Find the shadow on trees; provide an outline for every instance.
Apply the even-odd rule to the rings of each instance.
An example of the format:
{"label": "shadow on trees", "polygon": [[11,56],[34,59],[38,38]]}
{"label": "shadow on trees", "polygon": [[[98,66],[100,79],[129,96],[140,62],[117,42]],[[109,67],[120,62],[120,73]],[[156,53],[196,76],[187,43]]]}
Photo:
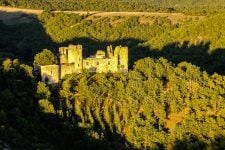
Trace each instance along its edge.
{"label": "shadow on trees", "polygon": [[[176,64],[185,61],[189,62],[199,67],[202,71],[206,71],[211,74],[215,72],[219,74],[225,74],[225,56],[224,49],[215,49],[209,54],[210,42],[203,42],[196,44],[192,44],[188,41],[184,41],[183,43],[175,42],[166,45],[161,49],[155,49],[148,47],[139,46],[139,44],[145,42],[139,39],[131,38],[120,39],[113,41],[102,41],[89,37],[83,37],[75,38],[71,40],[60,43],[55,43],[51,38],[46,32],[43,26],[39,21],[34,15],[28,15],[21,12],[17,12],[11,13],[0,11],[0,19],[2,19],[6,22],[0,21],[0,50],[1,48],[0,56],[19,58],[27,63],[32,64],[34,55],[46,48],[53,50],[57,55],[58,51],[58,47],[63,46],[67,46],[70,44],[79,44],[83,45],[83,54],[85,58],[96,53],[96,51],[100,49],[105,50],[108,45],[112,45],[115,46],[120,45],[129,47],[129,68],[132,68],[133,64],[139,59],[147,57],[151,57],[156,58],[163,57]],[[13,16],[13,15],[17,16],[12,19],[6,18],[9,16]],[[28,21],[23,22],[25,18],[30,20]],[[6,25],[7,22],[11,22],[10,25]],[[21,23],[20,19],[23,20]]]}
{"label": "shadow on trees", "polygon": [[[191,45],[189,41],[184,41],[183,43],[177,42],[171,43],[167,45],[166,45],[161,49],[151,49],[147,47],[139,47],[139,48],[140,49],[144,49],[141,51],[147,51],[147,55],[144,57],[149,56],[155,58],[163,57],[167,59],[175,64],[177,64],[184,61],[188,62],[199,67],[201,71],[205,71],[209,73],[210,74],[217,73],[223,75],[225,74],[225,49],[215,49],[210,51],[210,42],[205,42],[203,41],[197,44],[192,44]],[[135,48],[135,49],[139,49],[137,48]]]}
{"label": "shadow on trees", "polygon": [[123,46],[128,46],[129,50],[129,54],[128,55],[129,59],[129,63],[130,69],[133,65],[136,60],[144,58],[151,55],[149,49],[142,49],[136,48],[138,44],[144,42],[144,41],[133,38],[129,38],[121,39],[113,41],[97,41],[96,39],[88,38],[75,38],[75,39],[61,43],[60,46],[67,46],[70,44],[81,44],[83,47],[83,57],[88,57],[91,55],[92,55],[96,54],[97,50],[104,50],[106,51],[107,46],[112,45],[114,49],[115,47],[120,45]]}
{"label": "shadow on trees", "polygon": [[[34,96],[36,95],[37,81],[33,78],[26,76],[26,71],[21,72],[21,68],[14,68],[10,71],[6,72],[2,70],[2,66],[0,66],[0,142],[0,149],[4,148],[5,143],[7,143],[14,149],[38,149],[36,148],[45,149],[124,149],[126,141],[123,137],[115,133],[109,133],[106,139],[100,140],[89,137],[87,129],[78,127],[76,123],[72,122],[69,118],[65,118],[57,114],[46,113],[42,112],[40,106],[39,108],[38,99]],[[35,54],[45,48],[53,50],[57,50],[61,44],[55,44],[46,33],[44,28],[35,16],[29,16],[31,20],[28,22],[20,22],[17,20],[28,16],[20,12],[11,13],[0,11],[0,17],[11,17],[11,15],[15,15],[15,19],[5,18],[6,22],[11,21],[10,25],[0,20],[0,63],[5,58],[18,58],[24,62],[32,64],[33,59]],[[88,42],[89,45],[92,42],[85,41],[85,39],[80,39],[81,43]],[[57,92],[53,94],[55,99],[57,98]],[[95,46],[99,45],[96,42]]]}
{"label": "shadow on trees", "polygon": [[[41,112],[37,100],[34,95],[37,87],[36,81],[29,82],[29,79],[20,77],[14,77],[15,73],[5,74],[1,72],[0,75],[0,104],[1,112],[0,117],[6,120],[0,119],[0,140],[4,141],[19,149],[33,149],[31,148],[50,149],[124,149],[128,147],[125,143],[129,145],[124,137],[106,130],[107,133],[105,139],[101,140],[91,138],[85,128],[81,128],[69,118],[64,118],[57,114],[50,114]],[[176,64],[185,61],[189,62],[200,67],[201,71],[205,70],[209,73],[214,73],[225,74],[225,56],[224,49],[218,49],[209,54],[210,42],[204,42],[194,45],[191,44],[187,41],[181,44],[177,42],[166,45],[160,50],[153,49],[139,46],[143,41],[132,38],[123,39],[114,41],[99,41],[95,39],[87,38],[78,38],[59,44],[54,43],[46,33],[43,27],[34,16],[32,22],[9,25],[0,22],[0,44],[1,54],[8,55],[13,55],[13,57],[18,57],[27,62],[32,61],[35,54],[44,48],[48,48],[56,51],[59,46],[66,46],[69,44],[82,44],[84,49],[84,57],[95,54],[96,50],[101,49],[105,50],[107,45],[121,45],[129,47],[129,66],[132,67],[136,60],[146,57],[153,57],[155,58],[164,57]],[[174,144],[174,149],[184,148],[185,149],[203,148],[208,145],[196,138],[185,139],[178,141]],[[224,148],[225,138],[222,136],[216,138],[213,145],[217,148]],[[57,91],[54,95],[57,100]]]}
{"label": "shadow on trees", "polygon": [[31,14],[26,14],[22,12],[8,12],[0,11],[0,47],[1,51],[0,52],[0,56],[7,57],[7,56],[13,58],[20,58],[20,59],[30,63],[32,62],[35,54],[40,51],[44,48],[55,49],[56,45],[45,32],[45,30],[42,25],[38,20],[36,16]]}
{"label": "shadow on trees", "polygon": [[123,39],[114,41],[105,41],[101,42],[88,38],[77,38],[71,41],[61,44],[65,46],[71,43],[78,44],[82,44],[84,49],[84,57],[95,54],[98,49],[106,50],[107,45],[113,45],[114,47],[118,45],[127,46],[129,47],[129,68],[131,68],[137,60],[147,57],[158,58],[163,57],[167,59],[175,64],[185,61],[190,63],[199,67],[201,71],[205,71],[210,74],[217,73],[223,75],[225,74],[225,49],[215,49],[210,52],[210,42],[201,42],[197,44],[192,44],[188,41],[184,41],[183,43],[176,42],[166,45],[161,49],[154,49],[147,47],[139,46],[139,44],[145,42],[140,40],[132,38]]}
{"label": "shadow on trees", "polygon": [[[83,53],[85,58],[96,53],[96,51],[100,49],[105,50],[108,45],[112,45],[115,46],[120,45],[127,46],[130,48],[135,46],[145,41],[132,38],[122,39],[114,41],[99,41],[98,39],[87,37],[82,38],[82,37],[71,39],[73,40],[66,41],[62,43],[55,43],[51,38],[46,32],[43,26],[35,15],[28,15],[21,12],[12,12],[14,13],[0,11],[0,47],[1,51],[0,56],[5,57],[18,58],[22,60],[27,63],[32,64],[34,56],[45,48],[49,49],[53,51],[57,54],[58,52],[58,47],[63,46],[67,46],[70,44],[83,44]],[[145,53],[142,53],[131,51],[129,56],[131,61],[130,65],[134,63],[133,62],[140,58],[143,58]]]}
{"label": "shadow on trees", "polygon": [[[39,104],[39,99],[36,92],[37,90],[37,83],[35,79],[32,75],[28,75],[25,69],[18,64],[15,60],[13,66],[10,67],[6,66],[0,66],[0,136],[0,149],[3,149],[9,147],[13,149],[125,149],[127,143],[125,139],[118,134],[109,132],[105,138],[101,139],[94,138],[89,135],[89,130],[78,126],[77,122],[72,120],[71,117],[67,117],[57,112],[53,113],[48,113],[44,112],[42,107]],[[53,86],[51,87],[52,95],[50,101],[55,105],[55,110],[59,110],[58,95],[58,88]]]}
{"label": "shadow on trees", "polygon": [[217,150],[224,149],[225,147],[225,137],[223,135],[220,135],[216,136],[214,140],[211,144],[207,144],[206,142],[202,141],[196,137],[192,136],[189,137],[185,136],[184,136],[182,140],[179,140],[175,141],[174,145],[173,146],[173,150],[181,150],[179,149],[186,150],[199,150],[212,149]]}

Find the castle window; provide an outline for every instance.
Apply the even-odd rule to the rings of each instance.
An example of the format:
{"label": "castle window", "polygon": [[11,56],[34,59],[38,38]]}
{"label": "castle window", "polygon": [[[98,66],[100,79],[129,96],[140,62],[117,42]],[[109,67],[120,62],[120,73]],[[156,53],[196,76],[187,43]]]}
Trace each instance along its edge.
{"label": "castle window", "polygon": [[99,62],[95,63],[98,65],[99,65]]}
{"label": "castle window", "polygon": [[79,68],[79,63],[78,66]]}
{"label": "castle window", "polygon": [[87,67],[89,64],[89,62],[86,62]]}
{"label": "castle window", "polygon": [[124,68],[124,65],[121,65],[121,68]]}
{"label": "castle window", "polygon": [[108,61],[108,65],[110,65],[110,61]]}

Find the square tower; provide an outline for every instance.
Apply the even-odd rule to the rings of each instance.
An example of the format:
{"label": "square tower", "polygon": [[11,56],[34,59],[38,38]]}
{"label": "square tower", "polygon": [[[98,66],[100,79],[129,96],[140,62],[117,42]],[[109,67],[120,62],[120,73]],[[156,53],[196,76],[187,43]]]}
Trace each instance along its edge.
{"label": "square tower", "polygon": [[114,67],[116,64],[117,71],[128,72],[128,47],[116,46],[115,50],[114,51],[113,59],[111,60],[114,60]]}
{"label": "square tower", "polygon": [[73,64],[76,71],[77,72],[81,72],[83,68],[83,66],[82,68],[83,64],[82,49],[82,45],[69,45],[68,50],[68,62],[69,64]]}

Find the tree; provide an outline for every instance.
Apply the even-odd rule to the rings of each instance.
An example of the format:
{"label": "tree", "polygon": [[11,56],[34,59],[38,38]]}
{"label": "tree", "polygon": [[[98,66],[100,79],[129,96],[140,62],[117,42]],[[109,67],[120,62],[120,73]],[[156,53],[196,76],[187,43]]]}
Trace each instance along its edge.
{"label": "tree", "polygon": [[37,89],[37,93],[36,97],[39,99],[48,99],[46,100],[50,99],[51,92],[50,91],[48,86],[43,82],[38,82]]}
{"label": "tree", "polygon": [[49,50],[48,49],[44,49],[43,51],[35,55],[34,60],[34,65],[50,65],[55,64],[57,63],[57,59],[55,55]]}

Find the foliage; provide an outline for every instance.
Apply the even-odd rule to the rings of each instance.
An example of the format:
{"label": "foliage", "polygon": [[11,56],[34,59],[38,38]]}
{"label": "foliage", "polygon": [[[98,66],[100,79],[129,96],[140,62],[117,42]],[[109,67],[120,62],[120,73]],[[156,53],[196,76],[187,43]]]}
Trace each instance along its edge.
{"label": "foliage", "polygon": [[151,50],[152,56],[157,58],[161,56],[166,58],[176,64],[183,61],[187,61],[200,67],[201,67],[201,70],[206,71],[211,74],[216,72],[220,74],[224,74],[224,65],[225,61],[224,57],[225,57],[224,49],[225,45],[224,46],[225,40],[225,30],[222,24],[225,18],[223,13],[215,15],[199,20],[194,20],[168,32],[165,32],[150,39],[149,41],[139,45],[140,47],[144,47]]}
{"label": "foliage", "polygon": [[37,65],[50,65],[55,64],[57,63],[57,59],[55,55],[49,50],[48,49],[44,49],[43,51],[35,55],[34,60],[34,64]]}
{"label": "foliage", "polygon": [[[183,62],[175,66],[164,59],[154,60],[150,58],[146,58],[136,62],[134,68],[128,75],[116,74],[96,74],[92,75],[88,74],[72,75],[68,76],[62,83],[60,94],[62,98],[62,103],[65,103],[68,109],[66,110],[70,117],[74,117],[73,114],[78,118],[78,126],[96,130],[99,134],[104,133],[104,137],[110,141],[109,132],[118,134],[126,139],[128,143],[139,149],[157,149],[161,147],[169,149],[173,147],[180,149],[183,145],[176,141],[187,140],[189,147],[196,149],[206,147],[215,146],[213,142],[220,133],[224,137],[223,130],[224,125],[223,111],[225,87],[224,77],[217,74],[210,76],[205,72],[201,72],[199,68],[188,63]],[[185,136],[186,139],[181,138]]]}
{"label": "foliage", "polygon": [[133,0],[129,1],[123,0],[97,0],[99,1],[93,0],[67,0],[63,1],[59,0],[47,0],[49,1],[41,0],[22,0],[18,1],[14,0],[4,0],[4,1],[0,3],[1,5],[6,6],[18,7],[27,8],[31,8],[48,10],[78,10],[101,11],[152,11],[175,12],[181,12],[198,14],[202,14],[218,12],[218,11],[223,10],[225,4],[223,0],[194,0],[196,1],[190,0],[147,0],[149,1],[143,0],[137,1]]}
{"label": "foliage", "polygon": [[179,28],[173,30],[169,32],[166,32],[149,40],[149,43],[152,47],[160,49],[164,46],[170,43],[177,42],[181,42],[189,41],[191,45],[192,44],[196,44],[202,42],[210,42],[210,53],[213,50],[220,48],[224,48],[224,43],[225,37],[224,39],[225,31],[224,27],[225,28],[221,23],[225,21],[224,13],[218,13],[220,14],[210,16],[205,18],[201,20],[195,20],[188,23],[187,23]]}
{"label": "foliage", "polygon": [[9,57],[12,58],[18,58],[23,60],[24,61],[29,62],[33,62],[33,57],[34,59],[35,54],[39,52],[45,48],[52,49],[54,50],[54,45],[55,45],[46,34],[43,27],[42,26],[36,19],[31,19],[34,21],[27,23],[20,23],[11,25],[7,25],[2,21],[0,19],[0,47],[1,49],[0,56],[7,58]]}
{"label": "foliage", "polygon": [[140,24],[139,17],[132,16],[134,17],[123,18],[121,23],[114,23],[122,18],[113,18],[103,17],[99,19],[93,20],[87,20],[87,16],[81,16],[76,14],[54,13],[44,13],[39,16],[40,20],[43,24],[47,32],[53,40],[54,42],[61,43],[66,41],[70,41],[76,38],[80,38],[85,37],[92,38],[98,41],[111,41],[129,38],[132,38],[140,40],[146,40],[162,33],[173,29],[177,27],[177,25],[172,24],[170,19],[167,17],[151,17],[147,19],[153,23]]}
{"label": "foliage", "polygon": [[[0,22],[0,46],[1,50],[0,57],[0,111],[0,150],[3,144],[13,149],[75,149],[126,149],[224,149],[225,133],[224,134],[225,116],[224,106],[225,102],[225,83],[224,70],[225,66],[224,43],[224,12],[198,20],[180,21],[174,24],[169,17],[147,17],[147,23],[141,23],[141,17],[98,17],[90,19],[91,15],[82,15],[45,12],[32,22],[28,23],[9,25]],[[30,62],[35,54],[35,64],[44,65],[57,63],[54,53],[46,49],[39,53],[45,47],[55,50],[59,46],[75,42],[83,42],[89,51],[96,48],[104,47],[110,43],[128,45],[130,58],[139,59],[126,75],[120,73],[96,74],[87,72],[69,75],[57,85],[47,85],[42,82],[38,82],[33,73],[32,67],[21,62],[17,59],[11,59],[7,57],[15,58],[19,57],[24,62]],[[43,8],[48,11],[57,9],[78,10],[97,10],[118,11],[130,10],[134,11],[180,11],[192,14],[204,14],[222,10],[224,2],[220,1],[174,1],[149,1],[147,6],[145,2],[141,3],[130,1],[92,1],[47,1],[5,0],[0,2],[1,5],[26,7],[27,8]],[[149,56],[156,58],[142,58]]]}
{"label": "foliage", "polygon": [[32,67],[26,65],[17,60],[6,59],[1,63],[0,68],[0,138],[0,148],[3,149],[7,148],[8,149],[72,149],[75,147],[79,149],[87,149],[91,147],[95,147],[98,148],[103,146],[105,144],[99,144],[93,140],[89,139],[89,136],[97,137],[96,133],[90,131],[90,135],[85,133],[72,124],[69,119],[59,116],[59,112],[54,110],[59,108],[54,106],[57,101],[56,97],[52,103],[52,99],[57,95],[54,92],[55,87],[49,87],[42,82],[37,83],[33,75],[34,74],[30,74],[30,70],[32,70]]}

